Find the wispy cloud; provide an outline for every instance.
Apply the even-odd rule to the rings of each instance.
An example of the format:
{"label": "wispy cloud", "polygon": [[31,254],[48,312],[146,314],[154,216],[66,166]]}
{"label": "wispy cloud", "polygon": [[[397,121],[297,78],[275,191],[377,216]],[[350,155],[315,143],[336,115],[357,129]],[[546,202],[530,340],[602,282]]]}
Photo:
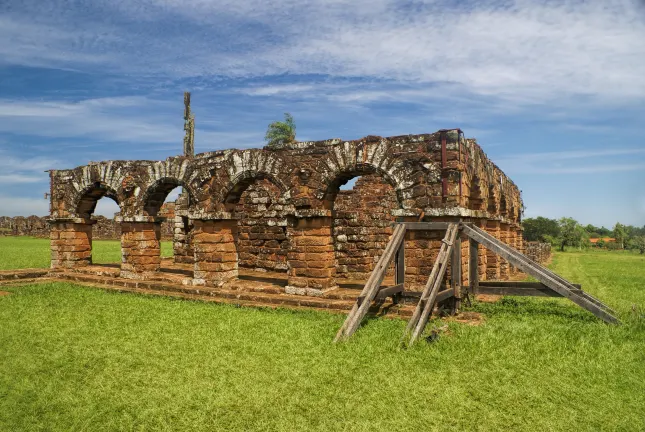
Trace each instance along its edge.
{"label": "wispy cloud", "polygon": [[[624,103],[645,98],[645,14],[635,0],[612,0],[592,2],[573,0],[559,2],[518,0],[508,2],[490,1],[457,3],[442,1],[403,3],[392,0],[325,1],[319,0],[266,2],[250,0],[244,2],[189,0],[82,2],[86,15],[81,22],[77,14],[50,0],[44,3],[52,7],[30,7],[30,2],[8,11],[0,24],[4,61],[16,64],[48,63],[53,66],[100,67],[119,72],[155,74],[171,77],[250,77],[312,74],[335,77],[365,77],[415,83],[449,83],[467,93],[504,99],[509,103],[524,104],[586,96],[606,102]],[[255,90],[269,95],[271,89]],[[104,24],[106,15],[111,17],[110,24]]]}
{"label": "wispy cloud", "polygon": [[555,152],[530,153],[513,155],[496,159],[496,163],[506,172],[511,173],[534,174],[587,174],[617,172],[624,172],[645,170],[645,147],[644,148],[603,149],[575,150]]}

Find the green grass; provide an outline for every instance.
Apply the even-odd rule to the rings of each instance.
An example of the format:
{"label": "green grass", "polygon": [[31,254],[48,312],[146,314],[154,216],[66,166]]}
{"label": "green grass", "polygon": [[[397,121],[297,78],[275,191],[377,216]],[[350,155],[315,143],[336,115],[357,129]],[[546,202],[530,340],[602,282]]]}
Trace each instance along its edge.
{"label": "green grass", "polygon": [[[5,270],[23,268],[48,268],[50,265],[50,240],[46,239],[26,237],[0,237],[0,270]],[[117,240],[93,240],[93,263],[117,263],[121,261],[120,242]],[[161,241],[161,254],[163,257],[172,256],[172,242],[168,241]]]}
{"label": "green grass", "polygon": [[642,316],[645,303],[645,261],[640,255],[565,253],[556,255],[553,267],[617,309],[626,324],[614,327],[598,321],[592,315],[561,299],[507,298],[496,304],[477,304],[472,307],[487,317],[479,328],[453,322],[436,343],[421,343],[407,351],[396,347],[406,322],[371,318],[348,343],[335,345],[330,342],[344,317],[322,313],[259,310],[108,292],[62,283],[5,288],[13,293],[0,298],[0,430],[308,430],[532,430],[600,430],[641,431],[645,429],[645,327]]}

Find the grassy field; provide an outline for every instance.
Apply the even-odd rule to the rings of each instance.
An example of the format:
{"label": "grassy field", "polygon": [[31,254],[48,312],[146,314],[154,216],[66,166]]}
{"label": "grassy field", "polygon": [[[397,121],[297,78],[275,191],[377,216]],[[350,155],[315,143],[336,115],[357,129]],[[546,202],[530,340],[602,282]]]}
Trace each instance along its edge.
{"label": "grassy field", "polygon": [[[645,431],[645,258],[637,255],[601,252],[556,254],[552,267],[619,311],[623,326],[609,326],[564,300],[507,298],[496,304],[475,303],[472,310],[485,314],[484,324],[477,326],[449,322],[449,330],[433,343],[422,343],[407,351],[396,346],[406,322],[371,318],[348,343],[334,345],[330,342],[344,317],[322,313],[259,310],[116,293],[61,283],[4,288],[12,293],[0,298],[0,431],[25,430],[361,430],[528,430]],[[4,251],[3,265],[40,266],[41,262]]]}
{"label": "grassy field", "polygon": [[[50,243],[49,239],[43,239],[27,237],[0,237],[0,270],[4,270],[22,268],[46,268],[50,266],[50,251],[49,247]],[[93,263],[117,263],[121,261],[120,244],[119,240],[93,240]],[[161,256],[172,256],[172,243],[169,241],[161,241]]]}

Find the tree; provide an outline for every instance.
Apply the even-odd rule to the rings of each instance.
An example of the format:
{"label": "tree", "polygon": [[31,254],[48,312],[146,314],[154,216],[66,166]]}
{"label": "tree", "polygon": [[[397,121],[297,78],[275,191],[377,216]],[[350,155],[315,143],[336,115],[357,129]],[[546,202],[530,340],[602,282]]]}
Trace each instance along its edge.
{"label": "tree", "polygon": [[596,246],[599,248],[603,248],[605,245],[605,243],[603,239],[601,238],[597,241]]}
{"label": "tree", "polygon": [[583,226],[578,223],[574,218],[562,218],[558,220],[560,232],[559,240],[561,251],[565,251],[565,246],[571,246],[582,247],[585,241],[588,240],[588,236]]}
{"label": "tree", "polygon": [[293,117],[288,113],[284,113],[284,121],[278,121],[271,123],[268,127],[265,137],[265,139],[269,148],[281,148],[288,144],[294,143],[296,135],[296,126]]}
{"label": "tree", "polygon": [[640,254],[645,254],[645,236],[637,236],[633,238],[633,243],[636,249],[640,250]]}
{"label": "tree", "polygon": [[620,224],[621,223],[616,223],[613,234],[617,244],[619,244],[621,249],[624,249],[625,241],[627,237],[627,232],[624,225]]}
{"label": "tree", "polygon": [[549,237],[559,237],[560,232],[560,228],[558,224],[558,221],[540,216],[536,218],[527,218],[522,223],[524,230],[524,238],[528,241],[549,241]]}

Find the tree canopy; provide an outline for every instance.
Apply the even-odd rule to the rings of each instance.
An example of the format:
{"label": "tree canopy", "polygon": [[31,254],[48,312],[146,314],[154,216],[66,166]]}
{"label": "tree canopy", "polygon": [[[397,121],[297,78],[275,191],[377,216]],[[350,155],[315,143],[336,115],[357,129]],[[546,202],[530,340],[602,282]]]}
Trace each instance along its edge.
{"label": "tree canopy", "polygon": [[284,121],[278,121],[274,122],[269,125],[264,139],[267,141],[267,146],[271,148],[281,148],[288,144],[294,143],[296,140],[296,126],[293,117],[288,113],[284,113]]}

